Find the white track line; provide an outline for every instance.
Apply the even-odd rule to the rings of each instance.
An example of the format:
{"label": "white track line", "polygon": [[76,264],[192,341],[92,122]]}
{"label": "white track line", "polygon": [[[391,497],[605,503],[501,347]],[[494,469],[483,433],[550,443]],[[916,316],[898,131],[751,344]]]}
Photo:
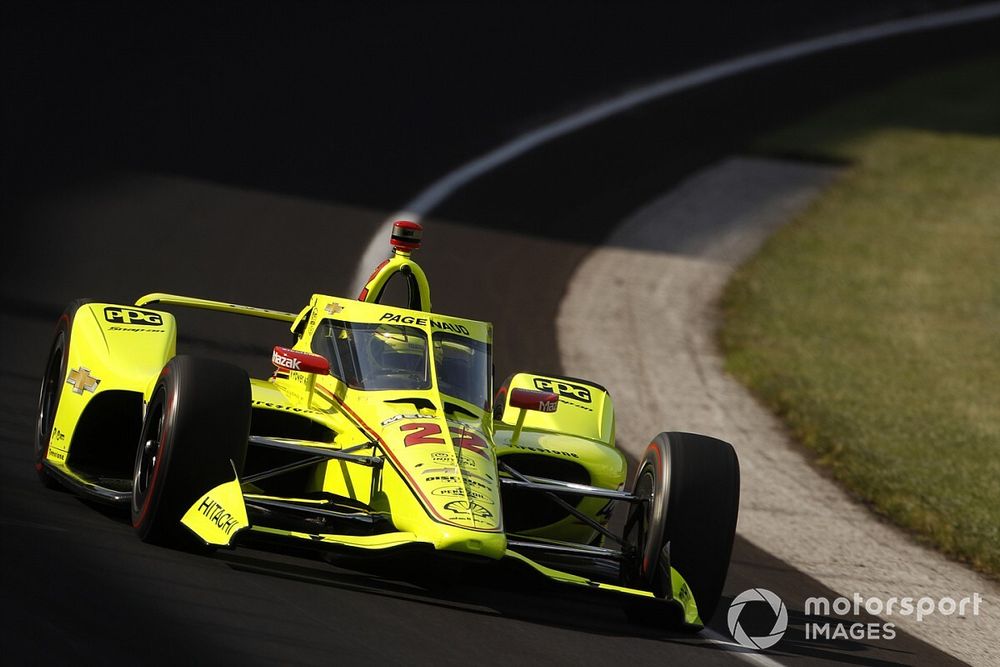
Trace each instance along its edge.
{"label": "white track line", "polygon": [[[477,178],[552,140],[584,128],[626,111],[689,89],[753,70],[823,52],[914,32],[939,29],[1000,17],[1000,2],[991,2],[961,9],[918,16],[835,33],[749,54],[679,74],[589,107],[525,134],[455,169],[433,183],[383,223],[373,236],[356,270],[353,288],[360,291],[371,271],[387,253],[386,241],[393,221],[402,218],[418,221],[458,190]],[[733,653],[736,658],[763,667],[782,667],[781,663],[766,655],[749,651],[714,630],[707,628],[701,632],[706,643],[713,644]]]}
{"label": "white track line", "polygon": [[823,52],[914,32],[939,29],[1000,17],[1000,2],[990,2],[960,9],[912,17],[849,30],[752,53],[679,74],[599,103],[529,132],[487,153],[464,164],[434,182],[384,222],[375,233],[361,258],[352,287],[356,293],[364,285],[371,271],[387,254],[391,222],[400,218],[418,221],[458,190],[477,178],[548,142],[642,105],[706,84],[749,71]]}
{"label": "white track line", "polygon": [[710,628],[706,628],[699,633],[706,643],[718,646],[728,652],[732,652],[734,656],[746,662],[763,667],[784,667],[783,664],[765,654],[755,652],[729,639],[723,635]]}

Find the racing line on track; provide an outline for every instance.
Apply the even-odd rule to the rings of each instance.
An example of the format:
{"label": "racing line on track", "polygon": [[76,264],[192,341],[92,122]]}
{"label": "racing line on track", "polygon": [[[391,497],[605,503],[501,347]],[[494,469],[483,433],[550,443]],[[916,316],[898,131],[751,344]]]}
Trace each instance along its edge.
{"label": "racing line on track", "polygon": [[522,135],[460,166],[431,184],[398,211],[388,218],[373,236],[360,260],[352,285],[358,292],[365,283],[372,267],[377,265],[383,257],[392,222],[401,218],[419,221],[460,189],[476,179],[549,142],[646,104],[725,78],[820,53],[916,32],[952,27],[1000,17],[1000,1],[960,9],[912,17],[834,33],[748,54],[688,71],[636,89],[574,113]]}
{"label": "racing line on track", "polygon": [[[365,283],[372,268],[384,258],[387,237],[394,221],[400,219],[420,221],[466,185],[545,144],[646,104],[733,76],[841,48],[850,47],[911,33],[948,28],[1000,17],[1000,1],[971,7],[896,20],[830,34],[748,54],[678,74],[588,107],[524,134],[456,168],[428,186],[398,211],[386,219],[372,237],[357,267],[351,289],[358,291]],[[704,643],[717,646],[746,662],[764,667],[781,667],[781,663],[766,655],[750,651],[713,629],[705,627],[700,636]]]}

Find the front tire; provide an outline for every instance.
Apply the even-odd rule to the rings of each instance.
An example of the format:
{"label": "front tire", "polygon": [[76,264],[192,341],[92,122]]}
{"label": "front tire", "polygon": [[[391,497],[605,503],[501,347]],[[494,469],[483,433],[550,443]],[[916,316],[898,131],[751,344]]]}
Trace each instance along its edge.
{"label": "front tire", "polygon": [[56,414],[67,377],[70,342],[73,321],[78,310],[91,300],[79,299],[70,303],[58,320],[41,385],[35,431],[33,463],[41,483],[48,488],[59,488],[59,484],[46,469],[44,463],[48,456],[48,450],[52,438]]}
{"label": "front tire", "polygon": [[131,511],[133,527],[143,541],[176,547],[193,546],[198,541],[179,521],[200,495],[219,485],[242,473],[247,447],[251,410],[251,394],[249,377],[243,369],[220,361],[179,355],[166,364],[154,388],[147,408],[135,462]]}
{"label": "front tire", "polygon": [[[685,579],[694,596],[702,622],[708,623],[718,606],[728,570],[738,514],[740,476],[738,459],[732,445],[721,440],[700,434],[671,432],[658,434],[649,445],[639,466],[632,488],[633,494],[648,499],[644,503],[633,505],[626,524],[625,542],[634,548],[638,556],[634,568],[626,577],[631,583],[649,588],[660,598],[670,595],[672,588],[666,563],[660,564],[663,547],[669,543],[670,563]],[[637,620],[648,621],[641,615]]]}

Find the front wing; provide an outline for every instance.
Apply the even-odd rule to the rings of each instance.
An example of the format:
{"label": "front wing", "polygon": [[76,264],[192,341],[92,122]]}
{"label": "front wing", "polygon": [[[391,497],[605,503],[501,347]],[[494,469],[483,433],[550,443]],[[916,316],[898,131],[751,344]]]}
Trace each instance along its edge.
{"label": "front wing", "polygon": [[[239,480],[234,471],[234,478],[210,490],[197,500],[184,515],[182,523],[208,545],[231,546],[236,535],[246,529],[277,540],[304,541],[315,547],[352,550],[385,552],[408,547],[434,548],[433,543],[409,532],[393,532],[369,535],[316,534],[251,525]],[[671,566],[670,572],[672,589],[670,597],[663,599],[657,598],[652,592],[603,582],[548,567],[508,547],[503,558],[515,561],[556,582],[640,599],[644,602],[672,605],[686,627],[695,628],[703,627],[693,595],[682,575]]]}

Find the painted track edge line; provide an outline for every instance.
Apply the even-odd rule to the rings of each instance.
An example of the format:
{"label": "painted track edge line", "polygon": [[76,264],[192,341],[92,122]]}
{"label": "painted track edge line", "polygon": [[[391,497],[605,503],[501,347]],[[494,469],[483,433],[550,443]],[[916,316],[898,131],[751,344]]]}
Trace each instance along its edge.
{"label": "painted track edge line", "polygon": [[720,646],[724,651],[732,653],[737,658],[755,665],[759,667],[784,667],[784,665],[776,660],[765,654],[756,652],[728,639],[720,633],[710,628],[706,628],[702,631],[702,635],[708,635],[704,642]]}
{"label": "painted track edge line", "polygon": [[382,223],[363,253],[350,289],[357,293],[366,282],[372,268],[387,256],[385,239],[390,233],[392,222],[400,218],[418,221],[455,192],[477,178],[546,143],[647,103],[731,76],[823,52],[916,32],[941,29],[1000,17],[1000,2],[988,2],[958,9],[921,15],[855,28],[747,54],[678,74],[588,107],[524,134],[456,168],[430,185]]}

